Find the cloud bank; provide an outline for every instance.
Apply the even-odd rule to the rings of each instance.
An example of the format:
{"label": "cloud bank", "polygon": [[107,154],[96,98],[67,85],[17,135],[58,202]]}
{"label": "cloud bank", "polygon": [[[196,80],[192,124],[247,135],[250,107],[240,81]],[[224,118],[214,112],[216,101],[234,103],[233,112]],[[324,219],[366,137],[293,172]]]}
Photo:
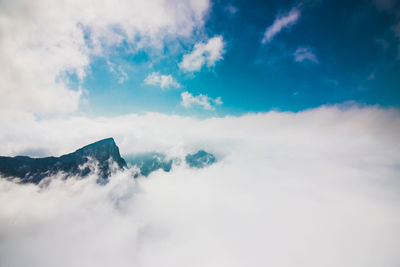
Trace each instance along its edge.
{"label": "cloud bank", "polygon": [[[275,112],[220,118],[201,119],[161,114],[129,115],[110,118],[97,118],[73,117],[66,119],[3,121],[0,139],[7,153],[14,154],[35,148],[50,148],[49,154],[65,153],[101,137],[114,136],[122,154],[156,151],[172,156],[194,151],[200,147],[218,156],[218,163],[203,169],[190,169],[183,165],[175,166],[169,174],[159,170],[147,178],[132,180],[130,171],[116,172],[106,186],[97,186],[95,175],[85,179],[55,180],[46,188],[29,185],[18,185],[0,178],[0,243],[0,266],[41,266],[199,266],[332,266],[354,267],[383,266],[394,267],[399,265],[400,227],[400,184],[398,179],[400,156],[400,111],[370,107],[348,107],[332,106],[295,113]],[[62,129],[79,129],[79,131],[66,131]]]}

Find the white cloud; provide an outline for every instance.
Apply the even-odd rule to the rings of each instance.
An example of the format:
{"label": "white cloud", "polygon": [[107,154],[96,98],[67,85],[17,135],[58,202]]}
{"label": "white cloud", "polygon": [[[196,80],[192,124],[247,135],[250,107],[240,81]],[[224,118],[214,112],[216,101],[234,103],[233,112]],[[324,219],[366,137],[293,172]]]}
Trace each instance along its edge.
{"label": "white cloud", "polygon": [[310,48],[304,47],[299,47],[295,52],[293,55],[295,59],[296,62],[302,62],[306,60],[311,61],[315,63],[319,63],[319,61],[317,57]]}
{"label": "white cloud", "polygon": [[[0,244],[0,266],[62,267],[77,266],[177,266],[245,266],[308,267],[333,266],[350,267],[399,266],[400,228],[400,186],[398,178],[400,117],[399,111],[369,107],[362,108],[322,107],[297,113],[285,112],[272,112],[232,117],[201,119],[161,114],[130,115],[106,118],[71,117],[67,119],[25,120],[2,122],[0,137],[3,153],[19,152],[32,147],[49,148],[56,153],[67,153],[100,137],[114,136],[123,154],[151,151],[160,151],[172,156],[181,155],[202,148],[218,156],[219,162],[208,168],[197,170],[175,165],[171,173],[156,172],[143,179],[132,179],[129,172],[116,173],[105,187],[97,185],[95,176],[80,180],[54,181],[47,189],[29,185],[15,185],[0,178]],[[64,129],[80,129],[71,132]]]}
{"label": "white cloud", "polygon": [[192,52],[184,55],[182,61],[179,65],[180,69],[184,71],[189,72],[200,71],[205,64],[208,67],[214,66],[218,60],[224,59],[222,56],[225,52],[224,48],[225,44],[222,36],[216,36],[209,39],[206,43],[200,42],[195,45]]}
{"label": "white cloud", "polygon": [[[209,0],[190,1],[182,0],[150,0],[146,1],[136,0],[109,0],[99,1],[63,0],[59,1],[45,0],[30,1],[22,0],[0,1],[0,29],[1,33],[0,52],[0,106],[6,110],[21,110],[38,114],[67,113],[77,110],[82,91],[69,89],[67,74],[76,74],[80,81],[84,79],[91,62],[91,56],[107,56],[111,48],[124,41],[136,49],[147,47],[161,48],[164,38],[190,37],[194,28],[203,27],[203,17],[209,6]],[[121,83],[126,78],[122,77]]]}
{"label": "white cloud", "polygon": [[220,105],[224,102],[222,102],[220,97],[213,99],[210,97],[206,95],[200,94],[196,96],[194,96],[190,93],[186,91],[182,93],[181,94],[182,102],[181,102],[184,107],[188,108],[194,106],[201,106],[203,109],[208,110],[215,110],[215,105]]}
{"label": "white cloud", "polygon": [[162,89],[167,89],[171,87],[179,88],[182,86],[170,75],[161,75],[161,74],[157,72],[154,72],[150,74],[145,78],[144,83],[150,85],[158,86]]}
{"label": "white cloud", "polygon": [[272,25],[267,28],[265,32],[262,41],[263,45],[264,44],[271,41],[275,35],[285,28],[286,28],[296,23],[300,16],[300,12],[297,8],[293,8],[288,14],[278,16],[275,20]]}

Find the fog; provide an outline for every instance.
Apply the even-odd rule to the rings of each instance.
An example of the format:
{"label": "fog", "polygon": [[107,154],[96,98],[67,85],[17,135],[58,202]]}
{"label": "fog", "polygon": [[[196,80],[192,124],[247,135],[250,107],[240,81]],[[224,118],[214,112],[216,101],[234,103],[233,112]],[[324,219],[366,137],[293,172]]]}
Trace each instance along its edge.
{"label": "fog", "polygon": [[52,177],[49,186],[22,185],[0,178],[0,266],[64,267],[77,266],[271,266],[281,267],[298,266],[366,267],[371,266],[400,266],[400,226],[400,116],[399,111],[374,107],[351,107],[330,106],[296,113],[276,112],[200,120],[193,118],[159,114],[129,115],[110,118],[73,117],[61,119],[4,121],[0,140],[7,155],[21,154],[25,151],[40,151],[44,155],[58,155],[70,152],[99,138],[113,136],[123,155],[145,152],[161,152],[173,157],[201,149],[216,154],[218,163],[202,169],[192,169],[183,164],[173,166],[171,172],[157,171],[144,178],[132,179],[132,169],[114,172],[107,185],[97,185],[95,174],[83,179],[79,177],[63,180],[61,176]]}

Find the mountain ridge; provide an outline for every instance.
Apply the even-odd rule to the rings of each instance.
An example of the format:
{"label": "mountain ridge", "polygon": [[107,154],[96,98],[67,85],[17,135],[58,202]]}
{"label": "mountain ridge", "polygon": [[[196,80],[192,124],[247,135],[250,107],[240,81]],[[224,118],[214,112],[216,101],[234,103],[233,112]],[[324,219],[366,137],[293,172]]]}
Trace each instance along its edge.
{"label": "mountain ridge", "polygon": [[[141,175],[146,177],[151,173],[160,169],[168,173],[174,164],[180,165],[182,161],[178,158],[169,158],[164,154],[155,152],[133,155],[127,157],[127,161],[121,157],[118,147],[112,137],[109,137],[82,147],[70,153],[56,157],[53,156],[40,158],[34,158],[26,156],[22,156],[8,157],[0,156],[0,175],[10,179],[18,178],[17,182],[22,183],[31,183],[38,184],[45,178],[61,172],[65,178],[73,176],[85,177],[96,169],[99,177],[97,181],[101,184],[107,183],[113,169],[112,164],[114,161],[119,169],[134,167],[138,170],[133,176],[134,179]],[[191,168],[203,168],[216,162],[216,158],[212,154],[200,149],[197,153],[191,154],[187,154],[184,159],[187,165]],[[96,163],[96,167],[91,163]]]}
{"label": "mountain ridge", "polygon": [[121,169],[127,166],[126,162],[121,156],[117,145],[112,137],[103,139],[80,148],[71,153],[56,157],[33,158],[26,156],[4,157],[0,155],[0,173],[6,176],[11,177],[20,178],[20,183],[27,183],[29,182],[37,184],[43,179],[48,176],[62,171],[68,175],[75,175],[86,176],[92,171],[89,166],[83,166],[84,164],[89,162],[89,160],[95,160],[98,164],[99,176],[103,179],[107,179],[111,173],[109,160],[116,162],[118,167]]}

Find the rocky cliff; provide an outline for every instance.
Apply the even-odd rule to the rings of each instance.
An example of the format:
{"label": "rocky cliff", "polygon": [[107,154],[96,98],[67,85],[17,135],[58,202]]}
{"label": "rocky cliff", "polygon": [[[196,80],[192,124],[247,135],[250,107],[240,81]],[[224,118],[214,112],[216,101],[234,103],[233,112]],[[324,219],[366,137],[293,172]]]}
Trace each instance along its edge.
{"label": "rocky cliff", "polygon": [[6,157],[0,157],[0,174],[6,177],[13,177],[20,178],[21,182],[24,183],[31,182],[37,184],[44,178],[48,176],[59,172],[63,172],[67,175],[76,175],[85,176],[89,174],[93,169],[84,165],[90,161],[97,162],[100,178],[105,179],[109,177],[111,171],[110,164],[114,161],[120,169],[126,167],[126,162],[120,155],[119,150],[113,138],[107,138],[83,147],[72,153],[57,157],[31,158],[26,156]]}

